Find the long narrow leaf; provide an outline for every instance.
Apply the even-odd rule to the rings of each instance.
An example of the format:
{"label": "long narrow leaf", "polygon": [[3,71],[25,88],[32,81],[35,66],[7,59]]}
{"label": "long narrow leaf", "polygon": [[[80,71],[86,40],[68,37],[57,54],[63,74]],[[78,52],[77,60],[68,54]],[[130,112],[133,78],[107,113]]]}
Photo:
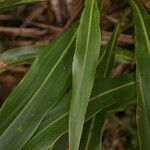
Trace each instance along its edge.
{"label": "long narrow leaf", "polygon": [[79,30],[77,36],[77,41],[76,49],[74,57],[73,66],[73,85],[72,96],[70,112],[69,123],[69,138],[70,150],[77,150],[79,147],[80,140],[82,132],[84,120],[86,112],[86,110],[90,96],[95,76],[95,73],[98,61],[98,58],[100,50],[100,38],[99,17],[99,13],[97,3],[95,0],[86,0],[85,3],[85,8],[80,21]]}
{"label": "long narrow leaf", "polygon": [[115,28],[112,34],[111,38],[105,48],[103,54],[102,52],[102,57],[101,55],[98,69],[97,77],[95,77],[99,79],[110,77],[111,73],[114,63],[115,52],[117,45],[117,41],[120,29],[120,23],[118,23]]}
{"label": "long narrow leaf", "polygon": [[16,89],[8,98],[2,107],[0,114],[0,123],[1,121],[0,129],[1,133],[0,142],[0,149],[6,150],[10,149],[14,150],[19,149],[27,142],[34,133],[38,127],[41,121],[49,109],[53,107],[61,98],[64,94],[67,88],[71,78],[71,71],[75,40],[76,34],[74,34],[75,30],[76,30],[76,26],[74,26],[58,40],[51,45],[49,49],[46,49],[39,54],[33,64],[31,68],[25,77]]}
{"label": "long narrow leaf", "polygon": [[[123,77],[114,79],[105,79],[96,83],[95,84],[92,93],[92,97],[90,102],[89,103],[86,116],[86,121],[90,119],[94,116],[100,111],[107,108],[110,108],[110,110],[122,107],[126,105],[132,104],[136,102],[136,98],[135,81],[133,74],[129,75],[127,75]],[[58,103],[58,105],[51,110],[46,116],[43,123],[42,123],[40,128],[37,132],[25,146],[23,149],[26,150],[30,149],[31,150],[42,149],[42,147],[47,147],[54,144],[61,135],[68,131],[68,119],[69,108],[70,104],[69,103],[70,95],[66,95],[62,101]],[[65,120],[66,122],[62,121]],[[59,130],[57,130],[58,127]]]}
{"label": "long narrow leaf", "polygon": [[149,150],[150,136],[150,98],[149,94],[150,90],[150,26],[149,28],[150,22],[150,17],[149,15],[144,8],[138,1],[134,0],[132,0],[131,3],[131,5],[133,9],[134,16],[135,32],[136,52],[135,52],[137,60],[137,80],[138,100],[138,105],[137,109],[138,109],[137,115],[139,134],[139,138],[141,150]]}
{"label": "long narrow leaf", "polygon": [[[114,51],[116,50],[117,40],[119,33],[120,27],[120,23],[118,23],[115,28],[114,32],[112,34],[111,38],[106,46],[106,47],[100,58],[100,61],[98,69],[97,77],[96,82],[99,82],[97,81],[104,78],[108,78],[110,77],[114,62],[115,53]],[[92,128],[94,129],[89,132],[89,138],[86,145],[85,149],[88,150],[88,149],[90,150],[92,146],[93,148],[93,150],[97,150],[101,148],[102,135],[104,122],[105,121],[105,117],[107,113],[107,109],[104,109],[96,115],[96,116],[93,120],[91,125],[91,129]]]}

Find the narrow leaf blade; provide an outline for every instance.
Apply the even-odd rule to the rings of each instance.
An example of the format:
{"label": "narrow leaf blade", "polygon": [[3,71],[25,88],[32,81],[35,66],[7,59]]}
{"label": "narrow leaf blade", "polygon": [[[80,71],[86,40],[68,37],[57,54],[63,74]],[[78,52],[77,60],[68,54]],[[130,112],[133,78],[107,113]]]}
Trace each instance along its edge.
{"label": "narrow leaf blade", "polygon": [[[133,74],[129,75],[128,75],[114,79],[105,79],[96,83],[95,83],[94,87],[92,91],[92,96],[88,106],[86,117],[85,121],[87,121],[93,117],[99,112],[107,108],[112,111],[114,109],[126,106],[130,104],[132,104],[136,103],[136,97],[135,82],[135,78]],[[56,107],[55,107],[51,110],[49,112],[45,118],[43,123],[42,123],[40,128],[37,132],[29,141],[22,150],[28,150],[28,149],[32,150],[36,150],[37,148],[42,149],[42,147],[47,147],[54,144],[61,135],[68,131],[68,120],[69,108],[70,104],[69,106],[68,100],[70,99],[70,94],[65,96],[63,100],[58,103]],[[61,121],[65,120],[65,122]],[[57,130],[58,127],[59,130]],[[57,114],[58,111],[58,116]],[[34,146],[36,145],[37,147]]]}
{"label": "narrow leaf blade", "polygon": [[138,97],[137,116],[138,123],[139,135],[140,146],[142,150],[149,150],[150,136],[150,100],[149,96],[150,88],[150,26],[149,28],[150,22],[150,17],[149,15],[144,8],[138,1],[134,0],[133,0],[130,2],[133,10],[134,16],[135,35],[135,39],[136,45],[135,43],[136,50],[135,52],[137,60],[137,83]]}
{"label": "narrow leaf blade", "polygon": [[77,42],[76,49],[74,57],[73,66],[73,84],[72,97],[70,110],[69,125],[69,130],[70,150],[77,150],[79,147],[80,140],[82,132],[83,126],[86,110],[90,96],[95,76],[96,67],[98,62],[98,58],[100,50],[100,38],[99,17],[99,13],[97,3],[95,0],[86,0],[85,3],[85,8],[82,15],[79,27],[77,38]]}
{"label": "narrow leaf blade", "polygon": [[76,34],[74,34],[76,30],[76,26],[74,26],[58,40],[51,45],[50,48],[46,49],[38,55],[31,68],[25,77],[16,89],[8,98],[2,107],[0,111],[0,117],[1,123],[0,127],[1,131],[0,144],[0,148],[5,150],[10,149],[14,150],[22,148],[25,143],[29,140],[36,130],[41,122],[43,118],[49,109],[53,107],[62,97],[67,89],[69,83],[71,78],[71,71],[75,40]]}
{"label": "narrow leaf blade", "polygon": [[26,46],[28,47],[23,47],[15,49],[10,50],[5,52],[1,54],[0,55],[0,62],[4,64],[4,67],[0,69],[0,73],[16,65],[21,64],[30,64],[32,63],[39,52],[40,51],[46,48],[44,46],[40,47]]}
{"label": "narrow leaf blade", "polygon": [[[111,38],[106,46],[106,47],[100,58],[100,61],[98,69],[97,77],[95,82],[96,82],[101,79],[105,78],[109,78],[110,77],[114,62],[115,52],[117,44],[117,41],[120,29],[120,23],[118,23],[115,28],[112,34]],[[107,113],[107,109],[104,109],[96,115],[92,122],[91,127],[93,132],[90,131],[89,134],[90,140],[87,141],[87,144],[86,149],[89,150],[93,147],[93,150],[101,149],[100,145],[101,146],[102,145],[101,143],[102,139],[103,127],[105,121],[105,117]]]}

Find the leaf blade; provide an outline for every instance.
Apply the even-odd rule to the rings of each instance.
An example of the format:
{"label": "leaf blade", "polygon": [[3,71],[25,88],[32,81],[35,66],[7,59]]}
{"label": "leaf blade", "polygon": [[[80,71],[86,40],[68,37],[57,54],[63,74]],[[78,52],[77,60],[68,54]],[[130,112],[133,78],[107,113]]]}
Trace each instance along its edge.
{"label": "leaf blade", "polygon": [[[120,28],[120,23],[118,23],[115,28],[112,34],[111,38],[106,46],[106,47],[102,55],[101,55],[99,64],[98,69],[97,77],[95,82],[99,82],[97,81],[104,78],[109,78],[111,74],[112,69],[114,64],[114,60],[115,54],[114,50],[116,49],[117,43],[117,39],[119,34]],[[107,113],[107,109],[104,109],[96,115],[92,122],[91,126],[93,126],[90,128],[93,128],[92,132],[90,131],[89,133],[90,137],[90,141],[87,141],[87,145],[88,144],[86,148],[87,150],[93,148],[93,150],[101,149],[101,146],[103,127],[105,121],[105,117]]]}
{"label": "leaf blade", "polygon": [[1,54],[0,55],[0,62],[4,63],[5,65],[5,67],[0,69],[0,73],[6,70],[7,70],[12,67],[19,64],[30,64],[32,63],[39,52],[40,51],[44,49],[44,47],[40,47],[26,46],[28,47],[23,47],[15,49],[10,50],[5,52]]}
{"label": "leaf blade", "polygon": [[135,44],[136,50],[135,52],[137,60],[137,80],[138,100],[137,115],[138,127],[140,144],[140,148],[144,150],[148,150],[149,148],[150,138],[149,140],[150,134],[150,107],[149,109],[150,102],[149,98],[150,84],[150,77],[149,79],[150,73],[150,31],[149,27],[150,21],[150,17],[149,15],[144,8],[138,1],[133,0],[130,3],[133,10],[134,18],[135,25],[134,23],[135,31]]}
{"label": "leaf blade", "polygon": [[[70,146],[69,146],[71,150],[77,150],[79,146],[82,131],[86,110],[87,106],[90,96],[94,79],[96,68],[98,62],[98,58],[100,49],[100,39],[99,18],[99,13],[96,1],[94,0],[86,0],[85,3],[85,8],[83,13],[81,19],[77,36],[77,42],[76,49],[74,57],[73,66],[72,73],[73,71],[73,84],[72,97],[70,110],[69,125],[69,141]],[[86,89],[84,88],[85,86],[86,84]]]}
{"label": "leaf blade", "polygon": [[[71,75],[71,65],[74,49],[74,45],[76,34],[73,33],[76,31],[76,26],[74,26],[58,40],[49,48],[39,54],[33,64],[31,68],[23,80],[13,93],[10,95],[2,107],[0,111],[0,117],[2,124],[0,125],[2,134],[0,138],[0,145],[1,149],[20,149],[31,137],[38,127],[41,121],[49,109],[53,107],[60,99],[64,94],[67,88],[70,81]],[[25,93],[28,89],[29,93]],[[5,139],[7,136],[7,142]],[[37,81],[37,83],[34,82]],[[19,100],[22,99],[22,101]],[[57,79],[57,84],[56,82]]]}
{"label": "leaf blade", "polygon": [[[110,108],[110,110],[116,109],[126,105],[132,104],[136,102],[135,97],[136,99],[135,80],[134,76],[132,73],[131,75],[127,75],[123,77],[114,79],[104,79],[103,82],[100,81],[95,84],[92,93],[91,99],[88,106],[86,117],[86,121],[87,121],[96,115],[98,112],[104,110],[102,109]],[[50,146],[51,144],[53,145],[62,134],[68,131],[68,121],[67,117],[68,118],[67,114],[69,113],[69,108],[70,104],[68,102],[70,98],[70,96],[66,95],[66,96],[54,109],[56,110],[51,110],[45,119],[42,126],[41,127],[37,132],[26,145],[25,144],[24,150],[28,149],[32,150],[36,150],[35,146],[36,144],[39,149],[41,148],[45,145]],[[57,135],[56,137],[52,139],[54,133],[53,130],[57,130],[58,126],[52,124],[57,121],[59,122],[59,118],[61,119],[63,115],[64,116],[66,117],[66,121],[64,125],[62,128],[66,129],[61,131],[63,132],[58,133],[60,134],[56,133]],[[40,143],[42,143],[43,135],[44,137],[46,133],[47,134],[47,139],[44,139],[45,141],[42,146]],[[59,112],[60,112],[56,117],[52,117]],[[61,128],[61,124],[61,120],[58,124],[60,124],[59,128]],[[106,85],[104,89],[102,89],[103,85]],[[63,102],[68,98],[67,102]],[[123,97],[120,96],[122,93]],[[60,108],[59,106],[61,106],[61,110]],[[50,119],[49,120],[49,121],[46,120]],[[66,126],[67,126],[66,128],[64,126]],[[92,99],[93,96],[93,101]]]}

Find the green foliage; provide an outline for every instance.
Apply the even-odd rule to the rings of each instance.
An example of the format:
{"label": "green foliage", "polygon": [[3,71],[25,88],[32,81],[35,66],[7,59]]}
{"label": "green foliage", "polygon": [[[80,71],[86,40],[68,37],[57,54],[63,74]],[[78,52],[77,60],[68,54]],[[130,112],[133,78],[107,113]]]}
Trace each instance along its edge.
{"label": "green foliage", "polygon": [[[101,13],[98,8],[102,8],[102,3],[97,4],[97,0],[86,0],[84,9],[80,20],[79,27],[75,24],[59,38],[55,41],[46,46],[38,47],[32,47],[32,46],[16,49],[0,54],[0,62],[4,63],[5,67],[0,71],[2,72],[17,64],[30,63],[31,67],[15,90],[8,97],[0,110],[0,149],[5,150],[46,150],[50,149],[55,150],[59,149],[60,147],[64,149],[68,142],[68,134],[69,136],[69,150],[97,150],[101,148],[101,139],[106,113],[112,112],[132,104],[137,104],[137,119],[140,149],[145,150],[149,150],[150,134],[150,102],[149,98],[150,84],[150,30],[149,26],[150,22],[150,16],[141,4],[136,0],[130,1],[135,29],[135,53],[121,49],[117,47],[117,41],[121,25],[121,22],[118,23],[108,43],[103,47],[101,47],[100,27],[99,26],[100,18],[99,14]],[[112,69],[115,63],[121,62],[126,64],[136,61],[136,74],[135,72],[120,76],[121,77],[110,78]],[[14,5],[37,1],[39,0],[16,1],[18,0],[0,0],[0,10]],[[72,87],[69,86],[72,82]]]}
{"label": "green foliage", "polygon": [[74,55],[73,64],[72,74],[73,78],[72,94],[70,110],[69,123],[69,134],[70,146],[69,144],[70,149],[74,150],[78,149],[80,142],[85,115],[91,92],[95,76],[96,68],[96,67],[98,63],[98,59],[100,51],[100,39],[99,16],[99,12],[96,1],[94,0],[86,0],[85,3],[85,7],[81,17],[80,23],[77,36],[76,45],[76,50]]}
{"label": "green foliage", "polygon": [[150,30],[149,26],[150,22],[150,17],[146,11],[144,9],[138,2],[134,0],[131,3],[133,10],[134,14],[135,30],[135,34],[136,38],[135,43],[136,48],[135,52],[137,60],[137,83],[138,99],[137,116],[139,133],[140,145],[141,149],[148,150],[149,148],[150,138],[150,100],[149,96],[150,84]]}

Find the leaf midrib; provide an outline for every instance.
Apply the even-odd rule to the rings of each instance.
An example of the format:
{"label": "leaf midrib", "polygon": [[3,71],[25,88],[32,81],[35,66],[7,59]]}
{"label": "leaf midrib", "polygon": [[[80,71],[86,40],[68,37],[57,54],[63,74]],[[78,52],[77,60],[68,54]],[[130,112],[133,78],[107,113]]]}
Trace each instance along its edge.
{"label": "leaf midrib", "polygon": [[83,64],[83,68],[82,71],[83,69],[81,76],[81,82],[79,82],[79,86],[81,90],[83,84],[82,83],[84,76],[84,74],[86,66],[88,51],[89,43],[91,31],[92,19],[93,11],[94,7],[94,0],[92,0],[92,5],[93,7],[91,7],[89,21],[90,22],[88,28],[88,33],[86,45],[85,52],[84,60]]}
{"label": "leaf midrib", "polygon": [[112,39],[112,42],[109,53],[108,60],[106,63],[105,71],[104,72],[104,76],[102,77],[106,78],[109,70],[108,71],[109,67],[110,59],[112,55],[111,56],[113,49],[113,48],[115,44],[116,38],[118,34],[119,25],[118,25],[115,31],[114,36],[115,38]]}

